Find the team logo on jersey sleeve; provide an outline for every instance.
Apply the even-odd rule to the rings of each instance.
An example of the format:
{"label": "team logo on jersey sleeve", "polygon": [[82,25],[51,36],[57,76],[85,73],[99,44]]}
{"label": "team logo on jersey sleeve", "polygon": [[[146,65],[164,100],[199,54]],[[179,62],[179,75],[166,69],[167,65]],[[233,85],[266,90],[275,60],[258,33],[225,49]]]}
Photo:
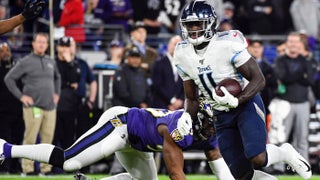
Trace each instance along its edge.
{"label": "team logo on jersey sleeve", "polygon": [[178,130],[179,129],[176,129],[171,132],[171,137],[172,137],[174,141],[179,141],[183,140],[183,137]]}
{"label": "team logo on jersey sleeve", "polygon": [[119,118],[115,118],[110,120],[112,124],[114,127],[121,126],[123,125],[120,119]]}

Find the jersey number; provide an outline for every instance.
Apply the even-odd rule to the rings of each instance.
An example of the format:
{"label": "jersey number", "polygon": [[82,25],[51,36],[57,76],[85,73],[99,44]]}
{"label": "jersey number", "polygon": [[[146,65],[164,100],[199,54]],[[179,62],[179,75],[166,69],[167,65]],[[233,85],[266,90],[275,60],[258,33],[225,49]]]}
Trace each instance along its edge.
{"label": "jersey number", "polygon": [[[214,89],[217,85],[212,77],[212,72],[211,72],[204,74],[200,74],[198,75],[201,82],[203,86],[212,99],[213,99],[212,94],[212,90],[210,89]],[[208,79],[207,81],[204,79]]]}

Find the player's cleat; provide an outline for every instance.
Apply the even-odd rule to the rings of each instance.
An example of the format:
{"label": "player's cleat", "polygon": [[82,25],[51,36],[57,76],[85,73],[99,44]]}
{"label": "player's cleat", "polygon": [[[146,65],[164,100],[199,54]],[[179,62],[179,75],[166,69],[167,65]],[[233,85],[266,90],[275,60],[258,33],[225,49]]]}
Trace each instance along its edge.
{"label": "player's cleat", "polygon": [[91,180],[85,176],[85,175],[81,173],[78,173],[74,176],[75,180]]}
{"label": "player's cleat", "polygon": [[286,154],[286,163],[288,163],[291,168],[295,171],[302,177],[305,179],[307,179],[311,178],[312,175],[311,168],[310,164],[306,161],[306,159],[301,156],[292,146],[292,145],[288,143],[285,143],[279,147],[285,150]]}
{"label": "player's cleat", "polygon": [[5,140],[1,139],[0,140],[0,165],[4,162],[5,158],[4,153],[3,155],[4,148],[4,144],[7,142]]}

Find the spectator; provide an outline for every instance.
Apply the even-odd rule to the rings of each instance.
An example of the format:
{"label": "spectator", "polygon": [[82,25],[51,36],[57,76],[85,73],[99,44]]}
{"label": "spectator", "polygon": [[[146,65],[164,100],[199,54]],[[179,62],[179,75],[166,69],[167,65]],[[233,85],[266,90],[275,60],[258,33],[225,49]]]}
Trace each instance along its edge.
{"label": "spectator", "polygon": [[271,0],[254,0],[250,2],[249,1],[249,5],[248,16],[250,20],[250,32],[254,34],[268,35],[273,33],[272,27],[274,16],[275,18],[274,8],[272,3]]}
{"label": "spectator", "polygon": [[226,25],[224,23],[229,24],[232,26],[229,28],[220,27],[221,31],[223,31],[223,29],[229,30],[234,29],[239,29],[238,25],[234,22],[234,18],[235,8],[232,2],[228,1],[227,1],[223,3],[223,8],[222,15],[217,17],[221,17],[220,18],[221,23],[220,26]]}
{"label": "spectator", "polygon": [[182,108],[184,103],[184,96],[183,83],[177,72],[177,70],[173,62],[173,53],[177,43],[178,43],[182,40],[180,36],[173,36],[168,43],[167,52],[165,56],[161,58],[154,62],[152,69],[152,79],[153,83],[152,87],[153,97],[153,101],[152,107],[161,108],[172,110],[176,110]]}
{"label": "spectator", "polygon": [[286,47],[286,42],[284,41],[279,41],[278,43],[277,41],[276,47],[277,55],[278,57],[284,55],[285,55]]}
{"label": "spectator", "polygon": [[146,40],[147,36],[147,32],[143,22],[136,22],[131,28],[130,36],[131,42],[128,46],[127,49],[132,49],[135,45],[138,49],[142,59],[141,65],[142,69],[146,72],[147,77],[150,77],[151,75],[151,67],[154,61],[158,58],[158,54],[156,50],[153,48],[147,45]]}
{"label": "spectator", "polygon": [[102,19],[105,24],[110,25],[114,25],[114,24],[118,25],[122,25],[127,32],[129,31],[129,22],[133,21],[132,18],[133,11],[131,5],[130,0],[112,1],[114,0],[99,0],[99,1],[96,8],[94,9],[94,13],[95,17]]}
{"label": "spectator", "polygon": [[157,35],[160,31],[162,24],[162,23],[158,18],[160,14],[161,8],[161,1],[159,0],[131,0],[132,7],[134,12],[133,17],[134,22],[143,22],[145,26],[146,32],[150,35]]}
{"label": "spectator", "polygon": [[[72,56],[79,65],[80,69],[80,78],[78,83],[77,94],[78,98],[81,100],[79,106],[79,111],[77,120],[76,135],[77,139],[79,137],[90,128],[93,126],[98,119],[99,115],[97,117],[93,117],[93,114],[94,106],[97,94],[97,82],[93,73],[91,69],[86,61],[76,56],[77,45],[74,39],[72,37],[71,40],[71,52]],[[88,90],[90,91],[87,91],[87,85],[88,86]]]}
{"label": "spectator", "polygon": [[234,28],[233,24],[231,20],[229,20],[225,19],[221,21],[219,27],[218,26],[218,31],[226,31],[233,30]]}
{"label": "spectator", "polygon": [[23,25],[18,25],[20,26],[15,27],[12,32],[10,36],[8,36],[7,42],[11,49],[11,51],[14,55],[15,53],[16,58],[22,58],[19,56],[24,56],[28,53],[29,53],[27,46],[28,44],[26,41],[24,32],[24,28]]}
{"label": "spectator", "polygon": [[[275,72],[276,76],[282,84],[283,88],[278,93],[278,98],[288,104],[287,107],[281,106],[281,111],[287,111],[284,116],[283,123],[281,125],[284,131],[277,134],[277,136],[272,139],[271,143],[284,143],[289,141],[291,136],[292,140],[292,144],[304,158],[309,159],[308,147],[308,126],[310,111],[310,106],[308,98],[308,89],[314,82],[314,74],[312,64],[304,57],[300,55],[301,49],[301,38],[299,33],[294,32],[287,35],[286,46],[286,50],[285,55],[278,58],[275,63]],[[276,129],[282,129],[279,125]],[[273,118],[272,123],[275,122]]]}
{"label": "spectator", "polygon": [[315,38],[319,38],[320,32],[319,30],[320,26],[320,12],[319,8],[320,4],[319,1],[309,0],[294,0],[291,5],[290,8],[290,12],[295,30],[298,31],[305,30],[307,35],[309,36],[313,36]]}
{"label": "spectator", "polygon": [[118,66],[122,64],[124,59],[124,45],[121,41],[117,40],[112,40],[110,44],[109,51],[109,56],[108,60],[109,62]]}
{"label": "spectator", "polygon": [[[22,102],[23,106],[23,116],[25,127],[25,131],[23,144],[35,144],[37,139],[38,133],[40,133],[40,143],[47,143],[51,144],[53,139],[56,121],[56,106],[59,100],[60,88],[60,75],[56,65],[55,61],[45,54],[48,47],[49,35],[41,32],[34,35],[34,38],[32,44],[33,52],[22,59],[11,69],[5,77],[5,83],[12,94]],[[34,173],[34,165],[33,161],[27,160],[22,160],[22,169],[24,174],[30,174]],[[42,163],[40,169],[41,173],[47,173],[51,171],[51,166]],[[23,83],[23,88],[21,92],[16,82],[16,81],[21,79]]]}
{"label": "spectator", "polygon": [[84,19],[84,11],[82,3],[82,0],[66,0],[63,6],[62,11],[62,12],[58,26],[66,28],[65,29],[65,36],[69,36],[74,38],[75,41],[80,43],[85,42],[86,38],[85,36]]}
{"label": "spectator", "polygon": [[[13,57],[11,53],[10,48],[7,43],[1,43],[0,46],[0,108],[0,117],[1,121],[0,132],[0,138],[8,138],[8,141],[14,142],[18,144],[22,144],[24,128],[23,120],[22,115],[22,105],[20,101],[16,98],[13,95],[6,86],[4,82],[4,78],[10,69],[12,69],[16,62]],[[18,159],[13,161],[11,160],[5,161],[0,168],[0,173],[17,173],[21,172],[21,166]],[[21,82],[18,84],[21,85]]]}
{"label": "spectator", "polygon": [[114,76],[113,87],[113,95],[114,93],[113,102],[113,106],[122,105],[132,107],[147,108],[150,101],[150,91],[145,74],[141,67],[142,57],[137,47],[133,47],[126,52],[126,58],[127,62],[117,70]]}
{"label": "spectator", "polygon": [[171,33],[177,33],[178,35],[179,25],[178,18],[180,14],[180,12],[186,3],[187,0],[175,0],[171,1],[161,1],[161,10],[158,19],[163,25],[162,27],[166,28],[164,32]]}
{"label": "spectator", "polygon": [[78,96],[76,91],[79,85],[80,73],[80,69],[79,65],[74,58],[71,51],[71,37],[63,37],[58,40],[56,48],[57,50],[56,62],[61,76],[61,90],[59,102],[57,108],[57,120],[54,139],[54,144],[59,146],[63,148],[67,148],[73,144],[76,138],[76,123],[78,115],[78,110],[81,100]]}

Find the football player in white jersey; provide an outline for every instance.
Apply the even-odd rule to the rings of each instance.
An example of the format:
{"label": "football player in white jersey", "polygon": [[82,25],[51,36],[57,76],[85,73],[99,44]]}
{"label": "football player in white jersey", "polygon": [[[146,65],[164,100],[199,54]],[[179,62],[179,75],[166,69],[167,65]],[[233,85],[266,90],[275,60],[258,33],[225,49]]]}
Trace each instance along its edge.
{"label": "football player in white jersey", "polygon": [[[174,55],[174,60],[180,75],[184,81],[184,85],[186,97],[185,104],[185,111],[178,123],[178,129],[183,134],[188,134],[191,129],[192,119],[195,119],[198,106],[198,89],[202,92],[210,103],[215,111],[216,120],[215,125],[219,146],[221,153],[233,175],[237,179],[245,180],[254,179],[276,179],[275,177],[260,171],[254,170],[254,167],[264,167],[279,162],[284,162],[288,164],[301,176],[305,179],[309,179],[312,174],[309,163],[288,143],[284,144],[280,147],[266,143],[267,139],[267,134],[264,120],[265,110],[259,92],[265,87],[265,80],[257,63],[248,52],[246,39],[240,31],[234,30],[222,32],[215,32],[219,24],[213,7],[204,0],[195,0],[186,5],[181,15],[180,22],[182,34],[185,40],[177,45]],[[234,78],[242,85],[242,91],[236,98],[232,95],[223,87],[224,96],[218,96],[215,91],[215,88],[219,82],[226,78]]]}

